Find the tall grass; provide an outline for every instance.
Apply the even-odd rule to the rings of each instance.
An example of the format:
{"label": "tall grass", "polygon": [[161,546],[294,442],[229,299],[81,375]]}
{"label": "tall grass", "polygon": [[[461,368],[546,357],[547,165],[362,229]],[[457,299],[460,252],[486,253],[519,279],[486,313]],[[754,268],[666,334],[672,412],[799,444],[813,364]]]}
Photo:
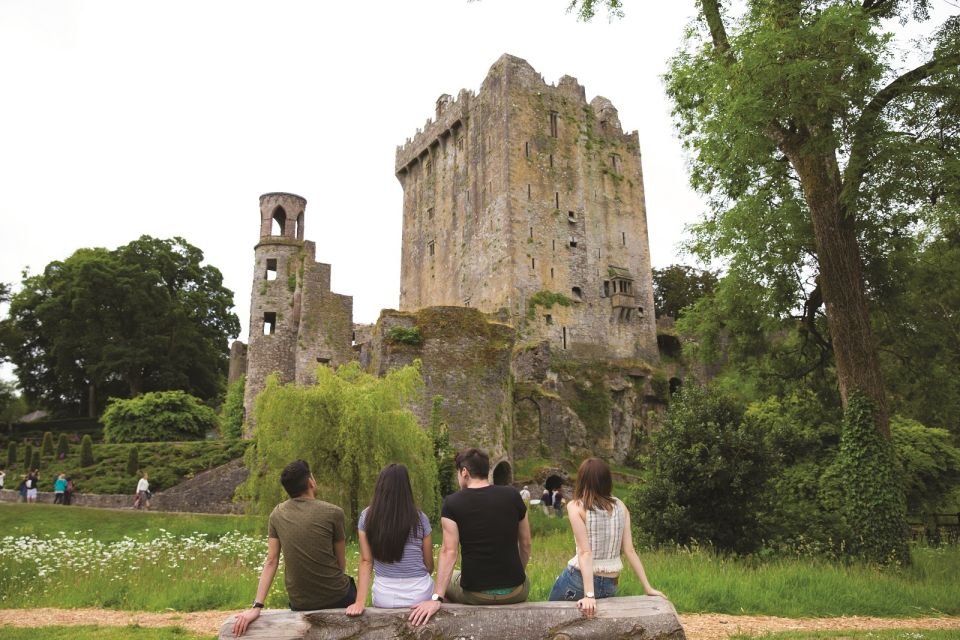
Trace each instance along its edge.
{"label": "tall grass", "polygon": [[[0,505],[0,575],[0,607],[69,607],[92,606],[136,610],[173,610],[236,609],[248,605],[254,593],[266,546],[264,522],[259,518],[138,513],[35,505]],[[679,611],[777,615],[791,617],[857,615],[901,617],[960,613],[960,549],[915,547],[911,567],[887,570],[859,565],[848,566],[812,559],[747,560],[726,558],[702,549],[639,550],[652,585],[666,593]],[[567,520],[547,517],[532,509],[533,551],[528,571],[531,581],[531,600],[545,600],[556,577],[575,552]],[[639,595],[643,590],[629,568],[621,576],[620,595]],[[281,572],[266,603],[274,608],[288,606]],[[348,571],[355,575],[358,553],[354,543],[348,544]]]}

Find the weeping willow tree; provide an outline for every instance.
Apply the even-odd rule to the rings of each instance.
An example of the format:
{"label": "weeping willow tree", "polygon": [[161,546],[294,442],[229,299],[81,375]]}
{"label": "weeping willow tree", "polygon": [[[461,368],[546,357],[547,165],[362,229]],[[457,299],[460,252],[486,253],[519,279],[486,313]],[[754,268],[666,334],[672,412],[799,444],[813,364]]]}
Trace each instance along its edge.
{"label": "weeping willow tree", "polygon": [[266,514],[287,497],[279,481],[280,472],[291,461],[302,458],[308,462],[319,485],[318,497],[343,507],[354,526],[363,507],[368,504],[379,472],[386,463],[399,462],[408,466],[414,495],[421,509],[431,518],[436,517],[437,493],[437,474],[431,441],[407,407],[421,395],[423,384],[418,363],[392,371],[381,379],[364,373],[355,362],[342,366],[336,372],[326,367],[318,368],[316,385],[280,384],[276,376],[270,377],[255,404],[254,445],[247,450],[246,465],[252,472],[240,491],[241,498],[249,501],[249,511]]}

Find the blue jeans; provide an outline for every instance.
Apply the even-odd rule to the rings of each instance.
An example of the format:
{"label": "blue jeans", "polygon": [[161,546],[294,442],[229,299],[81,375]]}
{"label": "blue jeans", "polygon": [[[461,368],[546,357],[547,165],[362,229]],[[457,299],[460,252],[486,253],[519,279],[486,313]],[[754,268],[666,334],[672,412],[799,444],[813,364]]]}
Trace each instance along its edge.
{"label": "blue jeans", "polygon": [[[585,593],[581,572],[568,566],[557,578],[548,597],[549,601],[576,601],[584,597]],[[618,588],[618,578],[593,576],[595,598],[606,598],[615,596]]]}

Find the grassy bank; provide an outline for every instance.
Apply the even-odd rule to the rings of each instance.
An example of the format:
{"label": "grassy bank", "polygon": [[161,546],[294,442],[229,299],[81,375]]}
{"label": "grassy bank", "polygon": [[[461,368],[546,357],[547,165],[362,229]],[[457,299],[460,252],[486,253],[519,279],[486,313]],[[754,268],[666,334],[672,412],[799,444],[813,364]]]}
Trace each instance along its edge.
{"label": "grassy bank", "polygon": [[[264,520],[260,518],[120,512],[39,505],[0,505],[0,576],[0,607],[73,607],[88,606],[151,611],[173,610],[238,609],[250,603],[266,548]],[[706,612],[794,617],[857,615],[896,617],[960,614],[960,549],[955,547],[935,549],[917,547],[912,566],[894,570],[839,565],[810,559],[732,560],[701,550],[640,551],[651,583],[667,594],[681,613]],[[532,585],[531,600],[545,600],[555,578],[575,550],[565,520],[547,518],[533,510],[534,550],[528,570]],[[620,595],[641,594],[641,589],[632,571],[626,570],[621,581]],[[287,602],[280,575],[268,600],[268,606],[285,607]],[[358,553],[354,543],[348,547],[348,571],[355,575]]]}
{"label": "grassy bank", "polygon": [[5,640],[35,640],[40,637],[46,640],[215,640],[217,635],[205,636],[192,634],[181,627],[171,627],[149,628],[132,625],[124,627],[114,627],[86,625],[84,626],[51,626],[27,628],[0,626],[0,636]]}

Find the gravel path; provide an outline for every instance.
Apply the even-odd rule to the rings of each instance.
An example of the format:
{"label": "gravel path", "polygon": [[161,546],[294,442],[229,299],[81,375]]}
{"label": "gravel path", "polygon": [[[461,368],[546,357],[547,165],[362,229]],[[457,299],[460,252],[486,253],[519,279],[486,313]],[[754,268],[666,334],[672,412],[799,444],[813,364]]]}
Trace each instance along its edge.
{"label": "gravel path", "polygon": [[[960,617],[933,617],[900,619],[863,617],[817,618],[795,619],[764,616],[738,616],[713,614],[680,615],[688,640],[724,640],[734,633],[761,634],[771,632],[799,630],[854,630],[903,629],[960,629]],[[135,624],[146,627],[181,626],[196,634],[215,636],[222,622],[233,612],[211,611],[184,613],[162,613],[132,612],[97,609],[62,609],[41,608],[37,609],[0,609],[0,626],[35,627],[54,625],[90,625],[121,626]]]}

